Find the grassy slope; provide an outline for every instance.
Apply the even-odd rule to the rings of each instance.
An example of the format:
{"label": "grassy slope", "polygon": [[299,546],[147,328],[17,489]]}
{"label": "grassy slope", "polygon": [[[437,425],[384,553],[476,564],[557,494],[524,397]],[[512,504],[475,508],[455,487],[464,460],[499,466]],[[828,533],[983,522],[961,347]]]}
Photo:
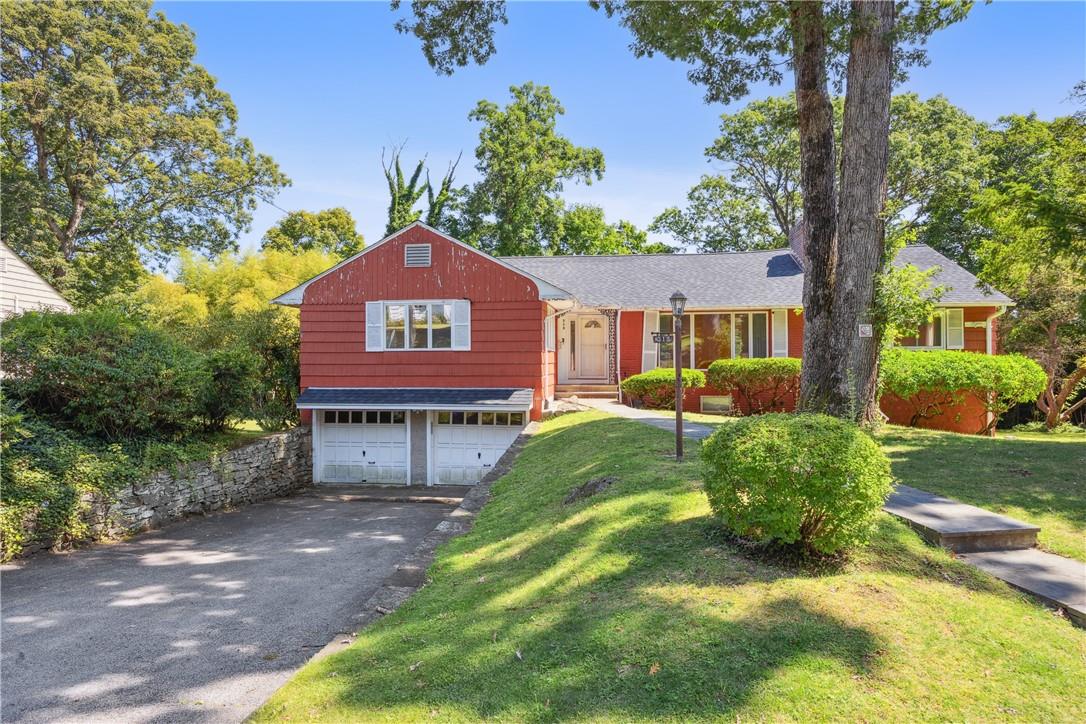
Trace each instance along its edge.
{"label": "grassy slope", "polygon": [[[927,546],[901,525],[881,515],[873,545],[840,571],[813,576],[756,562],[719,543],[698,480],[699,462],[676,463],[668,458],[671,441],[668,433],[595,413],[580,413],[550,420],[526,448],[512,472],[498,482],[473,531],[441,548],[428,585],[396,612],[362,634],[349,650],[307,666],[254,716],[258,720],[591,720],[598,721],[723,719],[970,719],[1081,720],[1086,717],[1086,634],[998,582]],[[567,507],[560,502],[570,488],[601,474],[620,480],[604,493]]]}
{"label": "grassy slope", "polygon": [[[1086,562],[1086,435],[1001,432],[996,439],[886,425],[877,436],[892,461],[894,474],[905,484],[1011,516],[1040,526],[1039,546],[1055,553]],[[684,412],[684,420],[712,425],[725,424],[733,418]]]}

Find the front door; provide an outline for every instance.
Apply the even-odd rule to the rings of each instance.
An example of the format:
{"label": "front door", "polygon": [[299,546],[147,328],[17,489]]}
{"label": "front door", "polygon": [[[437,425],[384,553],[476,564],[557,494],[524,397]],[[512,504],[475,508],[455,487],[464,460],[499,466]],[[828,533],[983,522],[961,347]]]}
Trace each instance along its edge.
{"label": "front door", "polygon": [[606,318],[598,315],[591,316],[576,316],[571,321],[571,330],[569,344],[569,377],[575,379],[605,379],[607,375],[606,355],[607,351],[607,341]]}

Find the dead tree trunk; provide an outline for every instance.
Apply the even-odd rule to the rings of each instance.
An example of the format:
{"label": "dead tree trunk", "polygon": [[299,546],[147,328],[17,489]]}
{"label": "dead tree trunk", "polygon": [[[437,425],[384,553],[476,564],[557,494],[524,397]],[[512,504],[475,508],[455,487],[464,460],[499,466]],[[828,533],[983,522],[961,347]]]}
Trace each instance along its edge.
{"label": "dead tree trunk", "polygon": [[850,48],[847,69],[847,84],[842,131],[842,161],[838,219],[838,256],[833,308],[832,348],[848,355],[838,359],[846,365],[845,374],[836,378],[840,386],[826,411],[837,416],[849,416],[869,421],[877,417],[877,380],[881,333],[876,324],[874,336],[859,337],[858,324],[873,322],[876,289],[875,280],[885,264],[885,224],[883,214],[886,196],[895,7],[893,1],[866,2],[857,0],[852,3]]}
{"label": "dead tree trunk", "polygon": [[800,409],[825,410],[834,408],[842,387],[843,369],[839,354],[835,354],[832,344],[834,287],[837,258],[836,169],[832,103],[828,90],[826,59],[826,29],[821,3],[796,0],[790,4],[790,12],[801,152],[801,180],[803,189],[804,221],[808,232],[805,241],[804,320],[805,324]]}

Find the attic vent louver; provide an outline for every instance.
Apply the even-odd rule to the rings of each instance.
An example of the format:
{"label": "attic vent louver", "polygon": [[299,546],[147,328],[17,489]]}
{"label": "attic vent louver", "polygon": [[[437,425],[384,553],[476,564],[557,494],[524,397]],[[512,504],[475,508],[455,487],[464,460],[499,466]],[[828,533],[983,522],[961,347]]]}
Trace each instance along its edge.
{"label": "attic vent louver", "polygon": [[431,266],[431,244],[406,244],[404,248],[405,250],[405,267],[427,267]]}

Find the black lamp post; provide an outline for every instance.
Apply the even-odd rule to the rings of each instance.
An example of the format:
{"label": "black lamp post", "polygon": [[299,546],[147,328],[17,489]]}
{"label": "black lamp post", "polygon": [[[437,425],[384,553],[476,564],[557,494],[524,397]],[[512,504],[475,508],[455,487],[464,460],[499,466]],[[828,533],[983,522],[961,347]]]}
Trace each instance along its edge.
{"label": "black lamp post", "polygon": [[673,349],[674,353],[675,385],[676,461],[683,461],[683,423],[682,419],[683,407],[682,360],[681,348],[682,320],[687,297],[677,290],[671,295],[670,300],[673,317]]}

